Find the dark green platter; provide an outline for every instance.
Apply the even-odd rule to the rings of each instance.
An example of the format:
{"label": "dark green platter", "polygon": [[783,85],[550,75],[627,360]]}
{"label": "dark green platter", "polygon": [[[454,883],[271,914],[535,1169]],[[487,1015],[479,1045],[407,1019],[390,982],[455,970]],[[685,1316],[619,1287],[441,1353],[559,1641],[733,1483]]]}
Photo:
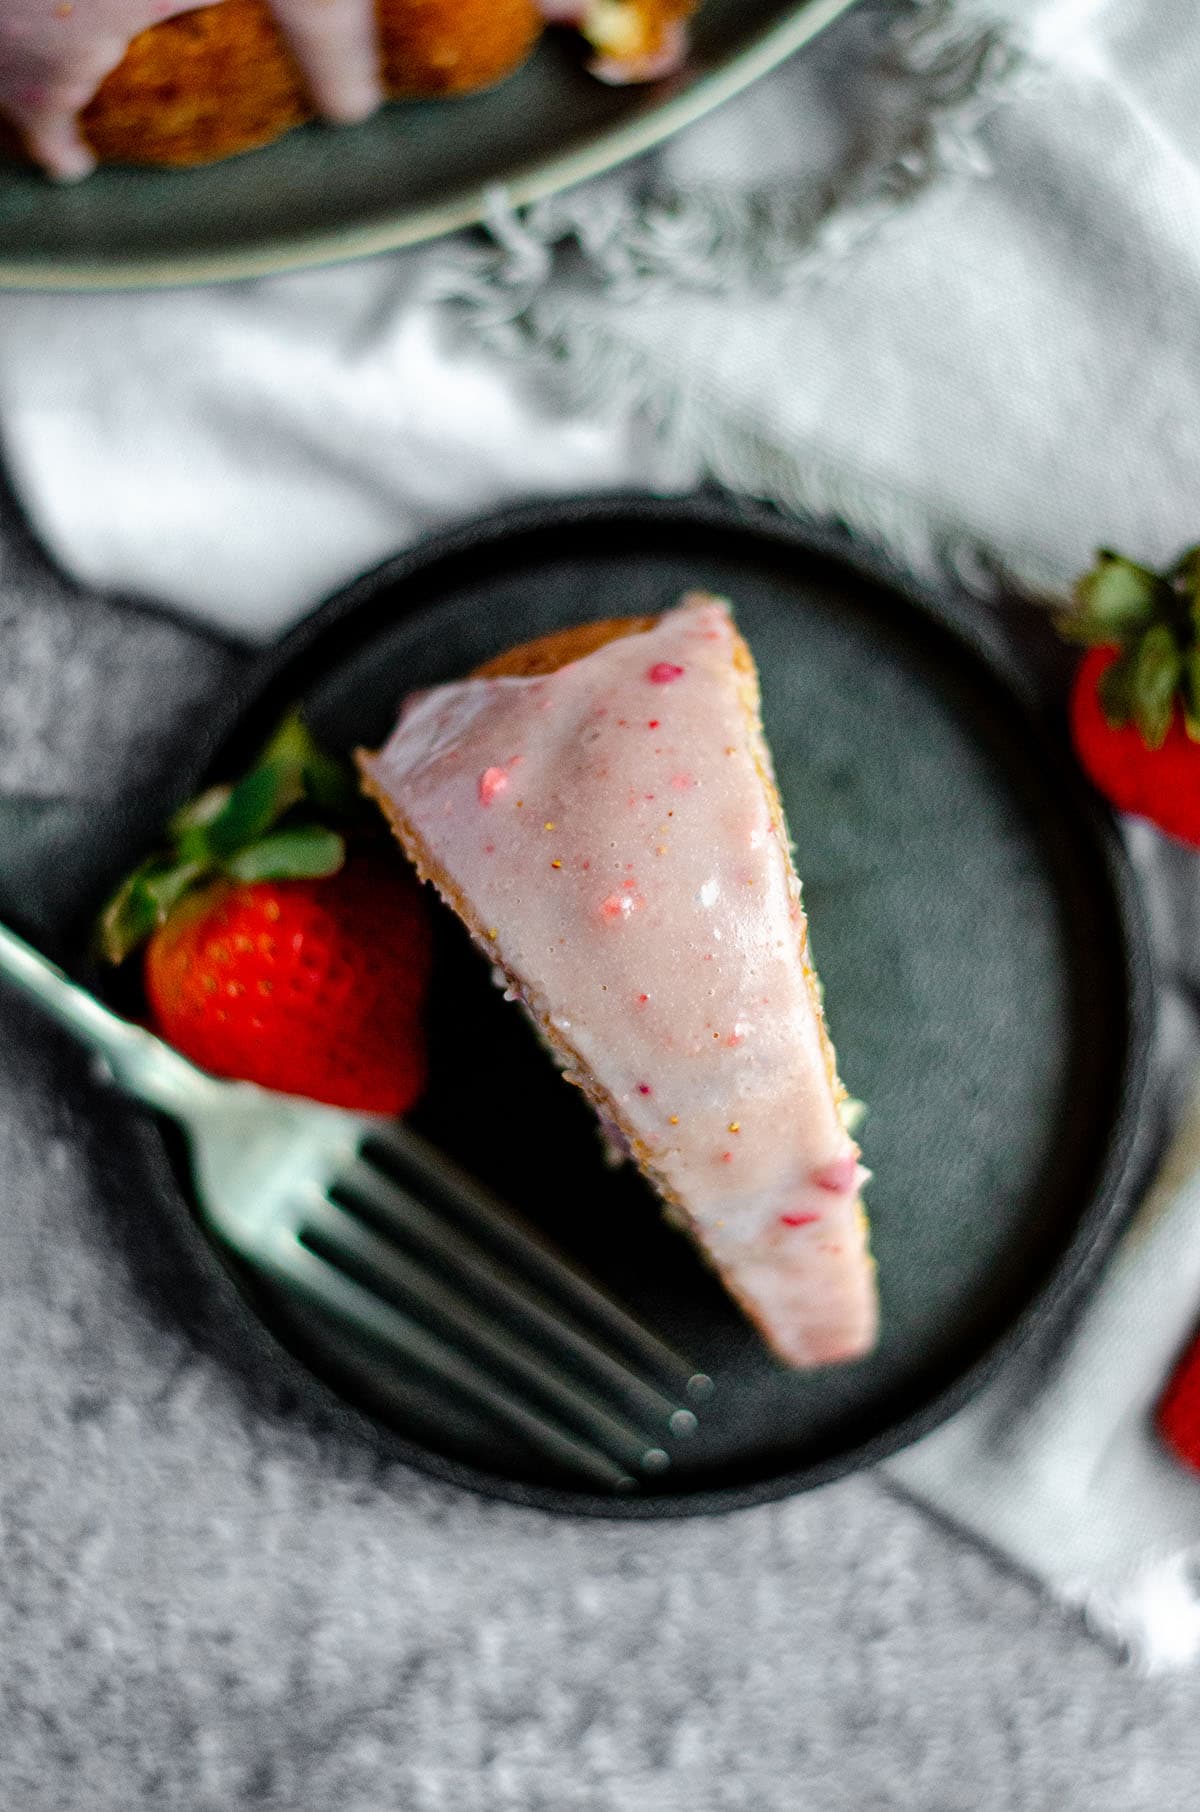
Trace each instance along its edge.
{"label": "dark green platter", "polygon": [[[982,606],[907,590],[879,564],[847,559],[838,538],[732,502],[620,498],[518,511],[397,558],[332,600],[252,670],[190,773],[171,777],[174,799],[241,764],[288,704],[301,699],[316,730],[342,748],[383,738],[409,688],[457,675],[510,644],[580,618],[656,611],[695,585],[728,593],[761,667],[767,718],[844,1077],[872,1106],[862,1135],[883,1305],[883,1339],[869,1361],[804,1377],[778,1369],[635,1176],[606,1168],[590,1113],[558,1075],[447,914],[440,914],[432,1088],[416,1119],[422,1130],[509,1198],[718,1381],[701,1438],[679,1449],[679,1465],[632,1500],[593,1496],[407,1379],[385,1380],[284,1303],[255,1296],[223,1270],[198,1230],[159,1125],[105,1102],[116,1177],[130,1249],[170,1314],[202,1315],[204,1344],[260,1398],[286,1391],[291,1413],[474,1489],[550,1508],[626,1516],[698,1513],[793,1492],[881,1458],[949,1415],[1034,1328],[1048,1329],[1080,1299],[1129,1209],[1131,1156],[1147,1066],[1151,981],[1141,914],[1118,836],[984,628]],[[170,799],[161,790],[95,830],[111,863],[152,843]]]}
{"label": "dark green platter", "polygon": [[652,147],[734,94],[814,37],[855,0],[707,0],[694,29],[694,54],[678,78],[642,88],[608,88],[586,75],[577,43],[549,33],[528,65],[495,91],[461,101],[389,106],[367,125],[337,132],[314,124],[262,150],[193,172],[103,169],[80,186],[57,187],[35,172],[0,160],[0,288],[84,289],[178,285],[248,277],[355,257],[419,242],[480,221],[495,192],[519,206],[584,180]]}

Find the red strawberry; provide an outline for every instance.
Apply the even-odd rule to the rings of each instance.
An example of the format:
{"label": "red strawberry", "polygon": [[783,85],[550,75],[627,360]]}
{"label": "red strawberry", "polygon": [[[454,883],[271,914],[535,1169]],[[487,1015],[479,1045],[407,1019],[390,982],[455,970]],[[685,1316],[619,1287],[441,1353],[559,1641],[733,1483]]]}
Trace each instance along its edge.
{"label": "red strawberry", "polygon": [[1076,587],[1073,606],[1061,624],[1067,634],[1089,646],[1075,679],[1071,705],[1072,735],[1081,763],[1095,784],[1119,809],[1150,819],[1169,834],[1200,847],[1200,549],[1189,550],[1168,573],[1158,574],[1105,551]]}
{"label": "red strawberry", "polygon": [[[215,788],[179,812],[170,827],[171,845],[142,864],[108,903],[100,927],[105,953],[116,963],[145,942],[144,981],[153,1023],[165,1039],[207,1071],[364,1112],[397,1115],[412,1106],[425,1081],[426,1057],[421,1021],[431,962],[431,934],[423,895],[412,873],[385,844],[354,828],[360,800],[348,769],[321,753],[297,719],[284,724],[256,766],[237,784]],[[348,856],[345,836],[322,820],[333,818],[355,837]]]}
{"label": "red strawberry", "polygon": [[1184,1464],[1200,1473],[1200,1339],[1196,1339],[1176,1370],[1159,1405],[1156,1419],[1160,1433],[1171,1449]]}
{"label": "red strawberry", "polygon": [[1096,787],[1122,811],[1150,819],[1169,834],[1200,847],[1200,743],[1187,734],[1182,709],[1177,705],[1161,747],[1151,747],[1136,724],[1110,722],[1101,701],[1101,681],[1122,656],[1118,645],[1090,648],[1077,672],[1071,699],[1071,724],[1073,740],[1081,762]]}
{"label": "red strawberry", "polygon": [[412,1106],[424,1086],[426,1063],[421,1018],[430,960],[430,935],[425,903],[415,879],[386,854],[360,853],[330,877],[303,881],[219,882],[185,900],[150,938],[144,958],[145,987],[155,1026],[163,1037],[202,1069],[363,1112],[397,1116]]}

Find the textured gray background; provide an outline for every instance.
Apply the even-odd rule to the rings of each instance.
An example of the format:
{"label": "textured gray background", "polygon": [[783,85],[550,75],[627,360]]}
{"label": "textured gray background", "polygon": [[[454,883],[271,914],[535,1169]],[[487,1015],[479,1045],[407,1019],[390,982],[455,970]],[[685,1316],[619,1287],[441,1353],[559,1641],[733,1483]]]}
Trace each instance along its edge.
{"label": "textured gray background", "polygon": [[[629,1527],[555,1520],[443,1490],[288,1415],[286,1394],[237,1373],[166,1309],[131,1252],[130,1223],[107,1206],[104,1113],[73,1059],[21,1009],[1,999],[0,1027],[0,1805],[7,1812],[226,1812],[241,1806],[284,1812],[820,1812],[1186,1812],[1200,1798],[1200,1727],[1195,1676],[1143,1682],[1019,1579],[865,1476],[787,1504],[716,1520]],[[64,795],[110,809],[128,775],[154,768],[196,731],[236,660],[175,625],[80,593],[52,574],[0,501],[0,794]]]}

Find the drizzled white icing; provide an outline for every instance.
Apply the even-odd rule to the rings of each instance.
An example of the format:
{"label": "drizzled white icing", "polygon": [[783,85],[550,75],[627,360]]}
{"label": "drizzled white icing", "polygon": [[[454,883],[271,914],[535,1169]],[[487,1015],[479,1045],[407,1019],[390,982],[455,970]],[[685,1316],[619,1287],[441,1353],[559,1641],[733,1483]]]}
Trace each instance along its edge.
{"label": "drizzled white icing", "polygon": [[843,1126],[807,959],[799,886],[767,785],[769,758],[753,719],[757,698],[726,606],[698,597],[662,617],[650,632],[617,640],[546,677],[475,679],[439,688],[410,700],[391,741],[363,766],[372,787],[392,801],[402,833],[423,869],[433,872],[540,1022],[548,1025],[589,1079],[601,1110],[619,1121],[644,1167],[672,1201],[779,1354],[793,1364],[815,1364],[857,1355],[873,1342],[877,1307],[858,1193],[866,1173]]}

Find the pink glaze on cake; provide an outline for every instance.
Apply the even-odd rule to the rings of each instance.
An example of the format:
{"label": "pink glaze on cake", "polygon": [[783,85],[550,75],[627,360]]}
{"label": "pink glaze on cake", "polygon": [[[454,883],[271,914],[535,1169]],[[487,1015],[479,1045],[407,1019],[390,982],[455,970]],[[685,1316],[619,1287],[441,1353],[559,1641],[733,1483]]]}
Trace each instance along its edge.
{"label": "pink glaze on cake", "polygon": [[[679,1211],[731,1290],[781,1357],[797,1366],[849,1359],[871,1348],[876,1332],[876,1298],[859,1191],[867,1174],[846,1131],[809,960],[799,886],[773,799],[770,759],[757,724],[757,688],[725,603],[697,595],[663,616],[650,631],[616,640],[545,677],[471,679],[414,696],[384,750],[361,765],[422,872],[433,875],[606,1119],[617,1122],[647,1175]],[[485,787],[486,776],[511,772],[519,756],[519,785]]]}

